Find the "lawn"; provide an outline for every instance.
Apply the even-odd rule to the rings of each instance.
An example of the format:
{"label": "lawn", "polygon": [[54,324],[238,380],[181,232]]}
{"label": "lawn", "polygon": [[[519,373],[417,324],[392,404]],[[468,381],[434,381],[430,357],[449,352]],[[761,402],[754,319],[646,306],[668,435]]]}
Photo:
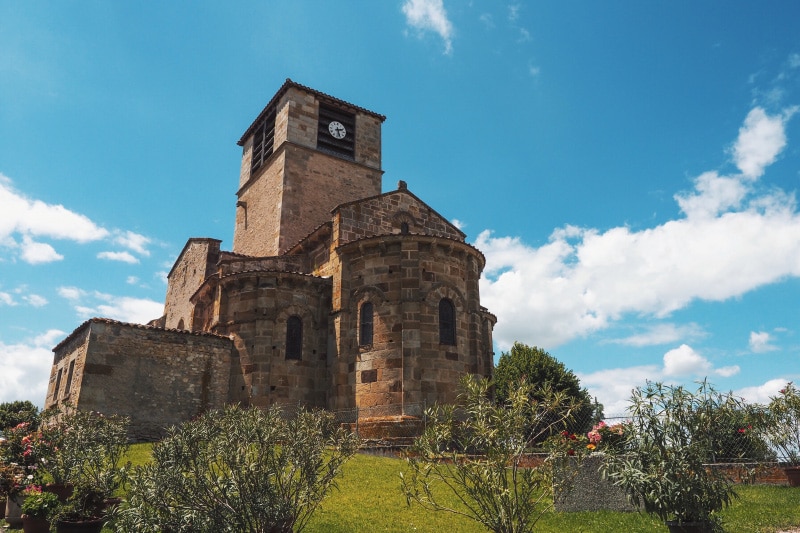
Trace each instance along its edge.
{"label": "lawn", "polygon": [[[416,505],[408,506],[400,490],[399,473],[405,469],[404,460],[359,454],[345,464],[338,488],[323,501],[323,507],[314,514],[306,531],[312,533],[393,532],[485,532],[480,526],[464,518],[447,513],[427,511]],[[725,530],[730,533],[769,533],[800,525],[800,489],[783,486],[741,486],[736,487],[740,497],[724,512]],[[659,520],[637,513],[603,512],[559,513],[548,511],[534,529],[539,532],[601,532],[622,531],[629,533],[665,532],[666,528]],[[150,445],[133,445],[129,457],[133,464],[144,464],[150,458]]]}

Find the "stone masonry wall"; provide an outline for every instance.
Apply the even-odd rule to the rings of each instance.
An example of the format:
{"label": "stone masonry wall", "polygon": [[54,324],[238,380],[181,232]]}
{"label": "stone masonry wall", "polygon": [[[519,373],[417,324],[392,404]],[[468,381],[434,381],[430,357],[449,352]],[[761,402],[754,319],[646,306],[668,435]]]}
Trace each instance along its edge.
{"label": "stone masonry wall", "polygon": [[[466,373],[486,372],[486,367],[478,362],[488,357],[483,351],[488,343],[479,337],[489,331],[479,327],[477,283],[483,261],[479,253],[468,245],[436,237],[409,235],[394,235],[363,240],[339,249],[342,266],[340,279],[334,279],[334,302],[339,291],[340,309],[334,308],[333,334],[337,339],[337,356],[332,368],[333,397],[331,403],[333,408],[389,406],[454,401],[460,377]],[[456,344],[452,346],[439,343],[438,311],[440,298],[449,298],[456,307]],[[369,301],[374,305],[373,344],[366,346],[359,344],[359,311],[363,303]],[[347,394],[355,397],[348,401]]]}
{"label": "stone masonry wall", "polygon": [[[75,380],[80,382],[70,400],[80,409],[119,414],[131,417],[130,431],[135,440],[152,440],[162,436],[166,427],[186,421],[209,409],[222,407],[226,401],[230,369],[232,344],[230,340],[213,335],[202,335],[121,323],[104,319],[94,319],[86,323],[86,346],[84,364],[75,369]],[[58,348],[56,357],[70,358],[70,346]]]}
{"label": "stone masonry wall", "polygon": [[464,234],[410,193],[400,190],[342,206],[337,209],[338,215],[336,233],[338,244],[345,244],[368,236],[401,233],[402,223],[408,224],[408,233],[440,236],[460,241],[464,241]]}
{"label": "stone masonry wall", "polygon": [[188,241],[168,276],[168,285],[165,303],[165,328],[191,330],[192,326],[193,306],[190,299],[193,294],[213,271],[220,254],[220,240],[205,238],[201,239],[193,238]]}
{"label": "stone masonry wall", "polygon": [[[308,406],[325,407],[328,387],[327,356],[328,313],[330,308],[330,280],[307,275],[284,272],[246,272],[225,277],[220,280],[222,299],[219,306],[219,322],[214,332],[233,337],[237,355],[231,382],[229,400],[262,407],[273,404],[296,405],[300,403]],[[288,318],[293,315],[301,318],[303,325],[302,354],[300,360],[286,359],[286,331]]]}

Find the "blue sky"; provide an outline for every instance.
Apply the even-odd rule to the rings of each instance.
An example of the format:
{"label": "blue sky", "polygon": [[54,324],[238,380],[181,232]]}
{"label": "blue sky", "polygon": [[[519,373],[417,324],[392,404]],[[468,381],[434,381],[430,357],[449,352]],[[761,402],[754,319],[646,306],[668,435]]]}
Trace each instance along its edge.
{"label": "blue sky", "polygon": [[230,3],[48,2],[0,0],[0,401],[26,398],[42,405],[53,346],[88,317],[101,316],[139,323],[162,315],[166,273],[189,237],[214,237],[231,247],[241,149],[235,142],[287,77],[387,116],[383,129],[384,190],[394,189],[398,180],[462,229],[487,258],[481,300],[498,318],[495,336],[497,355],[516,340],[545,348],[571,368],[612,415],[622,410],[631,389],[650,379],[684,384],[707,376],[719,389],[736,391],[752,401],[762,401],[800,374],[800,213],[795,200],[800,179],[800,4],[793,2],[527,2],[419,0],[331,2],[305,0]]}

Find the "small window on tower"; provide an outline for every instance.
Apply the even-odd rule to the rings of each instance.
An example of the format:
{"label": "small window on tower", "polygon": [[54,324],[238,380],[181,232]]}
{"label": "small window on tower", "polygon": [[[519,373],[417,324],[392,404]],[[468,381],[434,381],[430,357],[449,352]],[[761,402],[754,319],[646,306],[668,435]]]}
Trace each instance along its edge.
{"label": "small window on tower", "polygon": [[67,376],[67,381],[65,385],[65,396],[69,395],[71,388],[74,373],[75,359],[70,362],[68,373]]}
{"label": "small window on tower", "polygon": [[54,400],[58,398],[58,394],[62,377],[63,368],[59,368],[58,370],[54,388],[53,394],[52,396]]}
{"label": "small window on tower", "polygon": [[361,305],[360,318],[360,325],[359,346],[368,346],[373,344],[373,304],[370,302],[366,302]]}
{"label": "small window on tower", "polygon": [[451,300],[444,298],[439,301],[439,343],[445,345],[456,345],[456,334],[455,311],[455,307]]}
{"label": "small window on tower", "polygon": [[251,175],[260,168],[273,152],[274,148],[275,118],[275,109],[273,108],[262,118],[259,121],[254,129],[254,132],[251,165]]}
{"label": "small window on tower", "polygon": [[351,112],[320,103],[319,108],[319,114],[317,144],[317,149],[321,151],[334,154],[349,159],[354,159],[355,149],[355,115]]}
{"label": "small window on tower", "polygon": [[301,360],[302,352],[302,338],[303,334],[302,329],[302,319],[297,316],[290,316],[287,320],[286,349],[286,359]]}

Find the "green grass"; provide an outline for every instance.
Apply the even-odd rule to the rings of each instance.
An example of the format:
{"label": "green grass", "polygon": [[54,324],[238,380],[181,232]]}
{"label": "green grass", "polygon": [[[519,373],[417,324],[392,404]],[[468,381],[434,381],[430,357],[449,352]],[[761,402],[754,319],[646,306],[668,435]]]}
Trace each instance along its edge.
{"label": "green grass", "polygon": [[[458,532],[471,533],[485,532],[483,528],[467,519],[449,513],[428,511],[417,505],[408,506],[400,490],[399,473],[405,469],[405,462],[398,459],[359,454],[344,465],[342,476],[338,479],[339,489],[332,491],[312,517],[306,532],[311,533],[394,532]],[[723,514],[725,529],[727,533],[771,533],[794,526],[800,526],[800,488],[761,486],[736,486],[739,497]],[[536,525],[535,531],[544,533],[581,532],[601,533],[621,531],[627,533],[663,533],[667,530],[659,520],[640,513],[601,512],[559,513],[548,511]],[[134,465],[149,462],[151,445],[132,445],[128,458]],[[455,497],[450,496],[449,503],[456,505]]]}

